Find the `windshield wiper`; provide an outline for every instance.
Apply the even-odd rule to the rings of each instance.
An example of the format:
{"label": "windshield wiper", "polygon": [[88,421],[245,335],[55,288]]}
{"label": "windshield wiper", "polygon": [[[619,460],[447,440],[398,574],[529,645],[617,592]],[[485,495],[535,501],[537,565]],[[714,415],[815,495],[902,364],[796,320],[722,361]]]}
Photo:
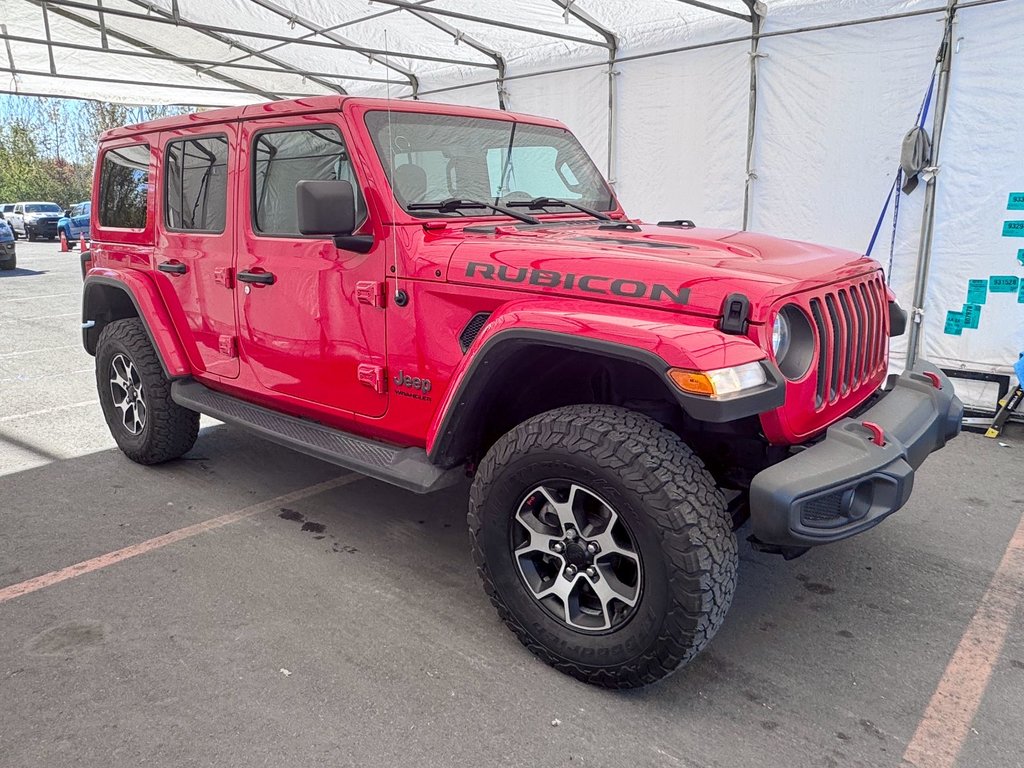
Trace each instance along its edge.
{"label": "windshield wiper", "polygon": [[488,209],[514,218],[529,224],[536,225],[541,224],[540,220],[532,216],[512,210],[506,207],[487,202],[469,199],[450,198],[437,202],[411,203],[406,206],[407,210],[433,210],[443,213],[452,213],[468,209]]}
{"label": "windshield wiper", "polygon": [[528,201],[515,201],[507,203],[507,207],[524,207],[533,210],[537,210],[550,207],[570,207],[602,221],[608,221],[612,220],[610,216],[602,212],[578,204],[568,200],[546,197],[538,197]]}

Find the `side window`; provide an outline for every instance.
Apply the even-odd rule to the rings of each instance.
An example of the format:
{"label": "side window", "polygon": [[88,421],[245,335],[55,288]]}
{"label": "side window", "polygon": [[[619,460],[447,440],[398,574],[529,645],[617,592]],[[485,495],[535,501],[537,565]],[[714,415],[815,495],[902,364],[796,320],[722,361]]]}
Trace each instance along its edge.
{"label": "side window", "polygon": [[16,213],[21,214],[23,213],[23,207],[21,204],[17,204],[14,209],[15,214]]}
{"label": "side window", "polygon": [[99,222],[102,227],[137,229],[144,229],[147,222],[147,197],[149,178],[150,148],[148,144],[138,144],[105,151],[103,156],[100,181],[99,207]]}
{"label": "side window", "polygon": [[357,222],[362,222],[365,217],[365,204],[346,148],[340,133],[335,127],[324,126],[319,128],[282,131],[273,131],[257,135],[254,144],[252,178],[252,194],[253,225],[256,232],[269,235],[300,235],[297,224],[296,197],[295,190],[298,182],[304,180],[346,180],[352,183],[356,191]]}
{"label": "side window", "polygon": [[217,136],[173,141],[168,144],[164,186],[166,224],[169,229],[218,233],[225,230],[227,198],[227,136]]}

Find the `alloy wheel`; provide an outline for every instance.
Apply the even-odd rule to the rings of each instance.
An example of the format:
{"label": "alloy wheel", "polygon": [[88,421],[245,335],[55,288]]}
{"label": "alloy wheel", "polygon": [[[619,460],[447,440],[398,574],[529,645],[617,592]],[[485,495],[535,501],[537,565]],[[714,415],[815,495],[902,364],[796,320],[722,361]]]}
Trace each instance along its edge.
{"label": "alloy wheel", "polygon": [[147,416],[147,406],[145,400],[142,381],[138,371],[133,362],[124,353],[117,353],[110,362],[110,388],[114,407],[120,412],[123,427],[132,435],[139,435],[145,427]]}
{"label": "alloy wheel", "polygon": [[624,519],[593,491],[581,484],[569,481],[551,480],[539,485],[525,495],[512,521],[511,542],[512,554],[522,578],[533,598],[555,618],[574,630],[584,632],[602,632],[617,629],[631,618],[640,600],[642,584],[642,564],[636,541]]}

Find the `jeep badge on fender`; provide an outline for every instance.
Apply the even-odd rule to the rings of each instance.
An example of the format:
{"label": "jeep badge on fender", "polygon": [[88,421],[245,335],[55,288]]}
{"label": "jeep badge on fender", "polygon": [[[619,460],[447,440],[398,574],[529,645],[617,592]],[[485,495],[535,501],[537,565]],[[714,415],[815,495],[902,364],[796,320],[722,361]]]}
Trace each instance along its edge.
{"label": "jeep badge on fender", "polygon": [[564,673],[597,685],[623,689],[655,682],[698,655],[721,627],[738,582],[737,528],[757,549],[790,557],[873,528],[907,503],[919,464],[959,433],[962,407],[942,370],[923,359],[888,383],[889,338],[907,325],[877,262],[856,253],[741,231],[649,224],[630,219],[579,142],[555,121],[462,106],[333,96],[275,102],[271,112],[247,105],[109,130],[99,139],[91,250],[84,255],[83,342],[95,361],[102,413],[121,451],[141,465],[172,461],[193,449],[202,412],[305,453],[421,494],[473,479],[468,514],[474,561],[496,612],[529,650]]}
{"label": "jeep badge on fender", "polygon": [[[403,372],[400,372],[393,380],[399,394],[409,394],[413,396],[425,397],[431,390],[431,382],[429,379],[417,377],[411,377]],[[414,390],[418,391],[419,395],[401,391],[402,389],[407,390]]]}

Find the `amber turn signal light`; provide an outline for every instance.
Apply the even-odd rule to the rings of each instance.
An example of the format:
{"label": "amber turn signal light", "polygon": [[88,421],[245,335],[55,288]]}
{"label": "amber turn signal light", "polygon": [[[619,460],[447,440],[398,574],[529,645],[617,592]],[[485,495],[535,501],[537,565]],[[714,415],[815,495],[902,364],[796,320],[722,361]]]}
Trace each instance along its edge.
{"label": "amber turn signal light", "polygon": [[689,393],[707,396],[715,396],[715,388],[710,378],[705,373],[685,370],[681,369],[671,369],[668,374],[673,383],[682,390]]}

